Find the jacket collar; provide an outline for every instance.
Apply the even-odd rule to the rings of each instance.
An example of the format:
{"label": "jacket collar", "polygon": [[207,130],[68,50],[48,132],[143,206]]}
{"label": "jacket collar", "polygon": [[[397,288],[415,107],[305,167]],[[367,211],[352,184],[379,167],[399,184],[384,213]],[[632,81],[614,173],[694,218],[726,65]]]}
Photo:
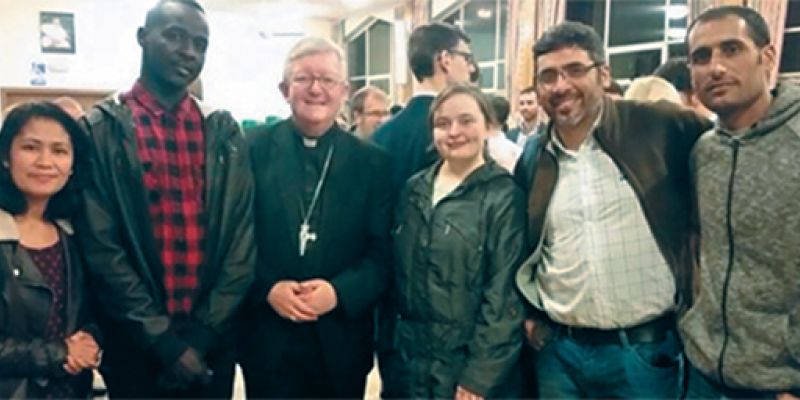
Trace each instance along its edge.
{"label": "jacket collar", "polygon": [[[16,222],[13,216],[5,210],[0,209],[0,241],[13,241],[18,242],[20,237]],[[55,221],[55,223],[60,230],[64,231],[67,235],[72,235],[74,231],[71,223],[66,220],[60,219]]]}
{"label": "jacket collar", "polygon": [[[206,119],[209,115],[218,110],[218,109],[202,101],[190,93],[186,93],[191,101],[193,101],[201,113],[203,118]],[[124,106],[121,99],[122,99],[126,92],[127,91],[118,91],[109,96],[110,102],[112,104],[116,107],[120,107]]]}
{"label": "jacket collar", "polygon": [[[473,187],[503,176],[508,175],[506,171],[497,165],[495,161],[487,156],[485,163],[470,173],[447,197],[453,196],[457,196]],[[413,185],[410,189],[412,193],[423,198],[430,199],[434,181],[443,162],[444,161],[440,159],[432,166],[420,173]]]}

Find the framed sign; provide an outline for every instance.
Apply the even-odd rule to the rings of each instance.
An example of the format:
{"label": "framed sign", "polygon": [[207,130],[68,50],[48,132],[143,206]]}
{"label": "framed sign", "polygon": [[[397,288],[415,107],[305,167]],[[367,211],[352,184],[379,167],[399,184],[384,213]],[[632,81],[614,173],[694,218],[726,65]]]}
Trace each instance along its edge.
{"label": "framed sign", "polygon": [[42,53],[56,53],[75,54],[75,39],[74,14],[70,13],[56,12],[40,12],[40,25],[39,23],[40,44]]}

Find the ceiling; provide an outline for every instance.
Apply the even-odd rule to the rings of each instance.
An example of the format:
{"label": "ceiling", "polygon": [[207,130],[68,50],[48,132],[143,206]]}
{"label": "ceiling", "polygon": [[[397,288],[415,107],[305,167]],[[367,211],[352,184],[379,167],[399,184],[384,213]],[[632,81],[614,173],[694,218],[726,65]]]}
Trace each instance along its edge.
{"label": "ceiling", "polygon": [[205,8],[220,10],[241,10],[256,11],[263,14],[273,11],[279,13],[287,13],[302,12],[305,16],[332,19],[336,20],[353,16],[359,16],[372,12],[385,10],[402,2],[402,0],[200,0]]}

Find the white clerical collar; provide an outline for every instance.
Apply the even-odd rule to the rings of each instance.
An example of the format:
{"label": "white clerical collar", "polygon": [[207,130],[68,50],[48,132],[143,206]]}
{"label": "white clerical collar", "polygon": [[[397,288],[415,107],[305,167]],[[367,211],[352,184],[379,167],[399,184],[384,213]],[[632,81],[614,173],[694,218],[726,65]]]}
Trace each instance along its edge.
{"label": "white clerical collar", "polygon": [[307,148],[315,148],[317,145],[319,140],[316,138],[308,138],[304,136],[302,137],[303,145]]}

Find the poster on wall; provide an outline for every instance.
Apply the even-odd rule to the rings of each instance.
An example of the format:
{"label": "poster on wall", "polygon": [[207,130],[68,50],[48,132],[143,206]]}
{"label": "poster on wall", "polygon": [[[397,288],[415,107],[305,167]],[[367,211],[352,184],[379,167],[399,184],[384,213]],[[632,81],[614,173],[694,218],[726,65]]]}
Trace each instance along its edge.
{"label": "poster on wall", "polygon": [[75,54],[75,39],[74,14],[61,12],[46,12],[40,12],[40,22],[39,26],[40,36],[41,53],[54,53]]}
{"label": "poster on wall", "polygon": [[46,75],[47,71],[47,67],[45,63],[37,61],[33,61],[31,64],[31,80],[30,82],[32,86],[44,86],[47,84]]}

